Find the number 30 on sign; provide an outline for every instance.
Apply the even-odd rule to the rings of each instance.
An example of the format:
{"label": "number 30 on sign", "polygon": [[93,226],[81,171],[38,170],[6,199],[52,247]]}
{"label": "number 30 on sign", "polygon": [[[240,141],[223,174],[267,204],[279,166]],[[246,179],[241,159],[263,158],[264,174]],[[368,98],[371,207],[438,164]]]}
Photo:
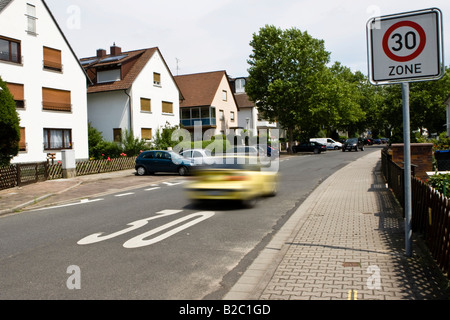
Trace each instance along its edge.
{"label": "number 30 on sign", "polygon": [[380,17],[370,19],[367,26],[369,78],[372,84],[381,84],[428,80],[442,77],[444,68],[442,42],[442,15],[440,10],[436,8]]}

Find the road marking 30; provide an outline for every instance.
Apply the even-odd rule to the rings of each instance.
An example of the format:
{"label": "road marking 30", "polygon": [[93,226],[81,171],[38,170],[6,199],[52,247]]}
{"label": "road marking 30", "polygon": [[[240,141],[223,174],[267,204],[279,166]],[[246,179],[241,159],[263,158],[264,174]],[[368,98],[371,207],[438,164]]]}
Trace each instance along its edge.
{"label": "road marking 30", "polygon": [[[206,211],[192,214],[168,223],[162,226],[149,231],[133,238],[125,242],[123,246],[126,248],[136,248],[150,245],[163,240],[177,233],[198,223],[211,217],[216,213],[213,212]],[[113,233],[108,235],[103,235],[103,232],[92,234],[78,241],[77,244],[82,245],[87,245],[111,239],[122,235],[147,225],[149,221],[176,214],[182,212],[182,210],[164,210],[157,213],[159,215],[135,221],[128,224],[130,227]],[[182,223],[189,220],[190,221],[178,227],[168,231],[163,234],[151,239],[145,240],[150,236]]]}

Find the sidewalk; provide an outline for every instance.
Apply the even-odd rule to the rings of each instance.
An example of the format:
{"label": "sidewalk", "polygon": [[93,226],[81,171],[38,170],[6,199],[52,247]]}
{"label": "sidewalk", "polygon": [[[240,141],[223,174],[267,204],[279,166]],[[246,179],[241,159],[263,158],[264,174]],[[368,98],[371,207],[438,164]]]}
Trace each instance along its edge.
{"label": "sidewalk", "polygon": [[136,176],[134,168],[121,171],[83,176],[67,179],[50,180],[4,190],[0,190],[0,216],[11,213],[17,212],[21,210],[46,206],[62,203],[79,199],[98,196],[116,191],[142,187],[163,181],[180,177],[177,175],[160,175]]}
{"label": "sidewalk", "polygon": [[255,260],[224,298],[226,300],[286,300],[291,299],[308,300],[426,300],[449,299],[448,290],[448,281],[435,266],[423,243],[414,234],[413,255],[410,259],[404,255],[405,240],[402,210],[386,186],[380,172],[380,156],[378,152],[374,152],[348,165],[324,181],[303,203]]}

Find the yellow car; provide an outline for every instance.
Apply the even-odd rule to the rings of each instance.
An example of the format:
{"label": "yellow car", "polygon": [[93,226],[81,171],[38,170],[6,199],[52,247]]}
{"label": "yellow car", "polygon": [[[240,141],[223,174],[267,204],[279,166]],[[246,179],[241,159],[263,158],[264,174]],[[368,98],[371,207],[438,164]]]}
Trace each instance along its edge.
{"label": "yellow car", "polygon": [[278,189],[278,174],[269,163],[260,161],[257,157],[245,157],[236,156],[232,157],[225,157],[215,158],[212,164],[196,168],[192,171],[193,175],[190,181],[185,186],[185,190],[188,198],[194,202],[228,200],[236,200],[240,201],[247,207],[253,207],[259,197],[266,196],[275,196]]}

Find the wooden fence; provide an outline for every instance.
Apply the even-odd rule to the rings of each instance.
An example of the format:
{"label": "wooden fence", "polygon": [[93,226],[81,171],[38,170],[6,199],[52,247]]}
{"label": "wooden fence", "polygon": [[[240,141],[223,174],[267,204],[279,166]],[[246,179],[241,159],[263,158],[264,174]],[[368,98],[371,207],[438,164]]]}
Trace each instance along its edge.
{"label": "wooden fence", "polygon": [[76,172],[77,176],[110,172],[129,169],[133,169],[135,167],[135,163],[136,157],[121,157],[119,158],[114,158],[109,160],[105,159],[96,160],[79,162],[76,163]]}
{"label": "wooden fence", "polygon": [[[449,199],[425,182],[413,176],[411,178],[412,215],[411,219],[412,231],[421,235],[426,242],[432,256],[443,273],[450,279],[450,206]],[[394,163],[388,154],[382,150],[382,168],[383,174],[389,186],[402,206],[404,205],[403,168]]]}
{"label": "wooden fence", "polygon": [[[52,163],[48,162],[39,162],[35,163],[14,164],[4,167],[0,167],[0,190],[24,185],[41,181],[57,179],[63,178],[63,173],[62,164],[59,162]],[[77,176],[110,172],[129,169],[134,169],[136,157],[123,157],[107,160],[107,159],[88,161],[76,162],[76,172]]]}

